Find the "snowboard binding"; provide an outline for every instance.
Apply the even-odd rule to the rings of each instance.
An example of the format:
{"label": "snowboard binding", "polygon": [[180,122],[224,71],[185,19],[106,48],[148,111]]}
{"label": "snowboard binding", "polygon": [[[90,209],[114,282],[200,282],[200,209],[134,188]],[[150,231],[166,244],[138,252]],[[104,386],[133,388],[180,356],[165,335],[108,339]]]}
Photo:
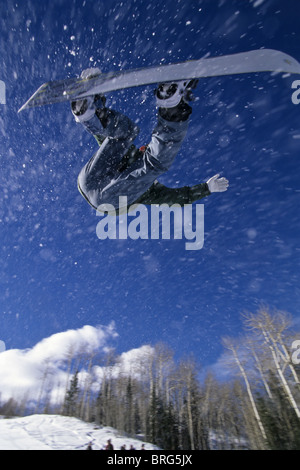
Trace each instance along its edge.
{"label": "snowboard binding", "polygon": [[71,110],[77,122],[83,122],[88,120],[93,117],[94,114],[105,107],[106,99],[104,95],[98,94],[93,96],[89,96],[85,98],[71,102]]}
{"label": "snowboard binding", "polygon": [[187,102],[193,100],[192,90],[195,89],[199,81],[198,79],[193,79],[191,80],[185,80],[169,83],[161,83],[155,91],[156,99],[156,103],[158,107],[171,108],[177,106],[181,100]]}
{"label": "snowboard binding", "polygon": [[188,102],[194,99],[192,92],[196,87],[198,83],[199,79],[194,79],[192,80],[185,80],[169,83],[161,83],[155,91],[156,100],[156,104],[159,109],[159,114],[165,119],[169,121],[178,122],[187,120],[192,112],[192,109]]}
{"label": "snowboard binding", "polygon": [[[106,100],[105,96],[101,94],[98,94],[81,99],[77,100],[71,102],[71,109],[76,121],[79,122],[83,122],[88,120],[92,118],[95,113],[97,114],[101,109],[105,108]],[[98,68],[89,68],[82,71],[81,76],[82,79],[87,80],[94,78],[101,74],[101,70]]]}

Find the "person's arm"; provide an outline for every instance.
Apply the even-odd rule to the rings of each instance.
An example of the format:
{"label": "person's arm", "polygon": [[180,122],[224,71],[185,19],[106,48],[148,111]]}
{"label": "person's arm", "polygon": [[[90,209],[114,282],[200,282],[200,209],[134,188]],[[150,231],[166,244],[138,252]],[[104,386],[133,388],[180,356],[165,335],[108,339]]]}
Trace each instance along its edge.
{"label": "person's arm", "polygon": [[185,204],[190,204],[203,198],[208,196],[213,192],[222,192],[226,190],[228,186],[228,181],[224,178],[219,178],[219,174],[214,176],[205,183],[201,183],[193,186],[192,187],[186,186],[179,188],[170,188],[165,186],[157,181],[155,181],[152,185],[135,203],[148,205],[155,204],[167,204],[170,206],[174,204],[178,204],[182,206]]}

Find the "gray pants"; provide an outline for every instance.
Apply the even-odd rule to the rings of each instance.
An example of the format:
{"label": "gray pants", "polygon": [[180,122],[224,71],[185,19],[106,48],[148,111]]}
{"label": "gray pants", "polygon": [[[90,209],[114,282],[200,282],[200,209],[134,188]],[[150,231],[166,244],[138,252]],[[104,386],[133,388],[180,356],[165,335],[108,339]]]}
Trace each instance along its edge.
{"label": "gray pants", "polygon": [[118,112],[108,109],[104,128],[96,115],[88,121],[82,123],[89,132],[95,135],[101,135],[104,139],[99,149],[82,169],[78,177],[78,186],[80,191],[92,206],[96,208],[102,204],[111,204],[117,208],[119,204],[119,196],[127,196],[128,205],[132,204],[143,194],[147,191],[156,179],[170,168],[178,152],[187,132],[188,121],[178,122],[165,121],[159,114],[157,124],[152,134],[151,140],[144,153],[121,173],[118,169],[122,158],[129,149],[139,132],[138,127],[127,117]]}

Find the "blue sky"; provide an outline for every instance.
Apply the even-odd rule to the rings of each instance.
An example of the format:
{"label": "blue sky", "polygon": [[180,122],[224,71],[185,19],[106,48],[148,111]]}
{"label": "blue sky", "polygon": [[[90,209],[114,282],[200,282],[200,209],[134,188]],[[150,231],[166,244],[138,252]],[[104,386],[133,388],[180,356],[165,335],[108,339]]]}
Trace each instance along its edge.
{"label": "blue sky", "polygon": [[[172,168],[159,181],[172,187],[196,184],[219,172],[230,180],[230,189],[225,193],[205,198],[205,237],[203,250],[186,252],[184,240],[99,240],[96,235],[97,217],[77,191],[77,173],[97,148],[93,138],[74,122],[67,103],[16,113],[19,108],[43,82],[78,75],[85,67],[98,66],[105,72],[246,51],[263,47],[282,50],[300,60],[299,23],[300,6],[294,0],[234,1],[211,0],[121,1],[61,0],[20,2],[5,0],[0,4],[0,79],[6,84],[6,105],[0,105],[0,338],[10,348],[30,348],[40,340],[58,332],[89,325],[107,325],[114,320],[119,336],[112,343],[120,353],[145,344],[165,341],[179,356],[192,353],[205,365],[214,363],[222,353],[221,336],[241,334],[240,313],[246,310],[255,311],[263,303],[289,312],[299,320],[300,192],[299,152],[300,148],[299,107],[293,104],[291,84],[299,76],[287,77],[258,74],[200,80],[188,136]],[[107,101],[110,106],[128,114],[142,128],[136,144],[146,144],[157,119],[152,86],[108,94]]]}

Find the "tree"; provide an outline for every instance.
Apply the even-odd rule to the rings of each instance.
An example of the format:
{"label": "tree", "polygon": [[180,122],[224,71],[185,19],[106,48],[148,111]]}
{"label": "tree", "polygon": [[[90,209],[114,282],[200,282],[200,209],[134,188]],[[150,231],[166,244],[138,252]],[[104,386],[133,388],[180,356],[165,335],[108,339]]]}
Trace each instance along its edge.
{"label": "tree", "polygon": [[65,399],[65,414],[68,416],[77,416],[78,394],[79,396],[78,375],[78,369],[71,380],[69,389],[67,391]]}
{"label": "tree", "polygon": [[260,411],[260,414],[266,430],[267,434],[268,445],[271,450],[300,450],[300,426],[299,421],[289,404],[287,397],[279,383],[275,373],[272,371],[269,372],[268,382],[272,393],[272,400],[269,396],[261,395],[257,398],[257,405]]}
{"label": "tree", "polygon": [[245,368],[238,354],[238,348],[233,339],[227,338],[223,338],[223,345],[232,352],[232,354],[237,365],[244,380],[247,392],[251,405],[255,418],[264,441],[266,441],[267,437],[260,415],[257,408],[252,390],[250,384]]}
{"label": "tree", "polygon": [[[282,338],[283,332],[290,326],[290,320],[288,316],[282,312],[275,312],[272,316],[267,308],[261,308],[255,315],[250,313],[244,315],[245,326],[250,330],[258,331],[261,334],[266,346],[269,348],[282,388],[288,400],[298,419],[300,419],[300,411],[292,391],[284,374],[285,366],[288,364],[296,383],[299,384],[299,381],[296,372],[290,359]],[[280,364],[280,357],[284,362],[284,367],[282,368]]]}

